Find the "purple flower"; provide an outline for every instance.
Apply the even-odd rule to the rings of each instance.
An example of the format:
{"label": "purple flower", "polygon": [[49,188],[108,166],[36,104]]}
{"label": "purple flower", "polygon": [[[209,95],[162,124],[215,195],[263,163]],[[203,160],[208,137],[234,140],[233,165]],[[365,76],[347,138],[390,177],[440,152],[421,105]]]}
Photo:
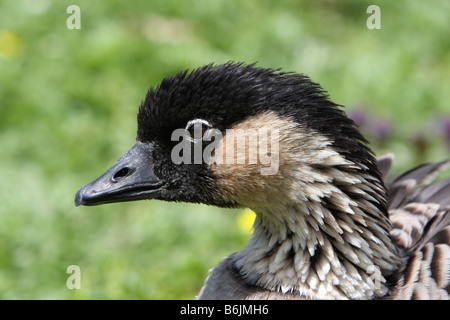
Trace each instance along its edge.
{"label": "purple flower", "polygon": [[392,130],[390,123],[388,121],[380,119],[377,119],[372,128],[371,133],[374,139],[376,139],[379,143],[383,143],[384,142],[391,136]]}
{"label": "purple flower", "polygon": [[366,124],[367,120],[367,116],[366,112],[362,109],[358,109],[349,113],[348,116],[351,119],[361,128]]}

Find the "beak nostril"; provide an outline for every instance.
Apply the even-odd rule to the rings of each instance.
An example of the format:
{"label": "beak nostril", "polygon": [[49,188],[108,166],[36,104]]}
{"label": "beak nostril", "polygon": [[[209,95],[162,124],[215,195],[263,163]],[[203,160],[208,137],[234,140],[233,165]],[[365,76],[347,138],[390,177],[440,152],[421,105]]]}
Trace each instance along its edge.
{"label": "beak nostril", "polygon": [[131,170],[127,167],[125,167],[116,172],[112,178],[113,181],[116,182],[121,179],[125,177],[129,174]]}

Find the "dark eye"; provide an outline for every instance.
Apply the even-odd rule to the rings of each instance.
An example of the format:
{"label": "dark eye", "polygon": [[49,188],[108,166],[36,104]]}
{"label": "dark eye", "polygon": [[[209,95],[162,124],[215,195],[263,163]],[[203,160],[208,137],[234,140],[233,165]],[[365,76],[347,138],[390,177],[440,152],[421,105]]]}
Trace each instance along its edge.
{"label": "dark eye", "polygon": [[199,141],[201,141],[204,137],[206,131],[211,128],[211,125],[205,120],[199,119],[196,119],[189,121],[186,126],[186,129],[189,134],[188,133],[187,139],[194,142]]}

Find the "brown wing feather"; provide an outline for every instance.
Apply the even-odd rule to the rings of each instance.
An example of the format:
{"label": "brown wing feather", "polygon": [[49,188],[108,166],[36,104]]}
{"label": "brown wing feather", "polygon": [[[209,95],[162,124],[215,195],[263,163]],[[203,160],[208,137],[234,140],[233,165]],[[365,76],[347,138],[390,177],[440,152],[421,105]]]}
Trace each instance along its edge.
{"label": "brown wing feather", "polygon": [[391,153],[389,153],[378,157],[377,160],[377,166],[383,180],[384,181],[385,181],[387,177],[392,166],[393,161],[394,159],[394,155]]}
{"label": "brown wing feather", "polygon": [[396,178],[387,185],[389,193],[388,208],[392,210],[411,202],[413,197],[420,194],[426,194],[425,190],[418,188],[419,186],[429,184],[434,180],[439,173],[450,167],[450,160],[446,160],[438,163],[425,164],[412,169],[404,173]]}
{"label": "brown wing feather", "polygon": [[450,178],[443,179],[437,182],[432,183],[438,174],[450,166],[450,159],[439,163],[423,165],[408,171],[393,180],[388,186],[389,198],[388,205],[389,215],[393,226],[391,237],[398,247],[405,260],[405,264],[399,272],[396,284],[386,298],[393,299],[449,299],[450,261]]}

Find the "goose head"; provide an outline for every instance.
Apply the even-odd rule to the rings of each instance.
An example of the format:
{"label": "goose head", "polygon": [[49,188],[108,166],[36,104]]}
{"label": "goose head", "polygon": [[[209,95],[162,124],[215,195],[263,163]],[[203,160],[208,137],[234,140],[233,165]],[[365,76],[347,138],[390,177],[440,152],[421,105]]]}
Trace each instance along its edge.
{"label": "goose head", "polygon": [[[386,294],[389,284],[387,278],[398,268],[399,260],[396,250],[389,237],[391,226],[387,217],[386,192],[373,155],[354,122],[348,118],[340,106],[330,101],[323,89],[304,75],[242,64],[229,63],[222,65],[207,65],[191,72],[185,71],[166,78],[157,86],[149,90],[139,109],[136,141],[133,147],[100,177],[80,189],[75,196],[75,205],[95,205],[116,202],[147,199],[201,203],[223,207],[248,207],[257,213],[252,238],[243,249],[233,256],[233,265],[247,284],[273,291],[296,292],[310,298],[371,298]],[[372,276],[376,270],[379,274],[376,282]]]}

